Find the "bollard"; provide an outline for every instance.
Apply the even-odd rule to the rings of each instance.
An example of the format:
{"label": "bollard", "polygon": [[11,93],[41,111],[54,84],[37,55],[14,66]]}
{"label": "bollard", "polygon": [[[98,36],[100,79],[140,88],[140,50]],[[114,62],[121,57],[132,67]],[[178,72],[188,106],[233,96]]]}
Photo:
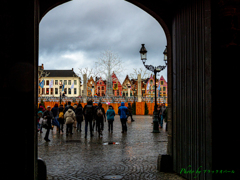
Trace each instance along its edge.
{"label": "bollard", "polygon": [[173,170],[172,159],[170,155],[164,154],[160,155],[162,154],[159,154],[157,164],[157,170],[161,172],[173,172]]}
{"label": "bollard", "polygon": [[47,178],[47,174],[46,163],[40,158],[38,158],[38,180],[46,180]]}

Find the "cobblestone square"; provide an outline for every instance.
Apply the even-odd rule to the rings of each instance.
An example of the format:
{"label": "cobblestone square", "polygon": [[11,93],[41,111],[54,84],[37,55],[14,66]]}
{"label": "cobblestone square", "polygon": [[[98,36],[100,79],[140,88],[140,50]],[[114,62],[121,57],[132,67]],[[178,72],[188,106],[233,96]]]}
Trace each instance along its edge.
{"label": "cobblestone square", "polygon": [[144,179],[161,180],[180,180],[186,179],[174,173],[169,173],[159,172],[157,169],[157,159],[159,154],[166,154],[167,150],[167,133],[160,129],[160,133],[151,133],[153,129],[152,120],[152,116],[133,116],[135,122],[131,122],[130,117],[127,123],[128,132],[124,133],[121,133],[121,124],[119,116],[116,114],[113,126],[113,133],[108,133],[108,122],[104,123],[103,137],[99,139],[97,131],[93,132],[94,136],[90,137],[90,132],[85,140],[85,122],[82,123],[82,132],[77,132],[75,127],[73,130],[73,135],[66,136],[66,130],[64,125],[64,134],[59,134],[55,129],[51,130],[49,136],[50,142],[45,142],[44,138],[46,130],[44,128],[42,133],[38,135],[38,157],[42,159],[46,162],[48,179],[60,180],[74,180],[78,179],[85,180],[115,179],[132,180]]}

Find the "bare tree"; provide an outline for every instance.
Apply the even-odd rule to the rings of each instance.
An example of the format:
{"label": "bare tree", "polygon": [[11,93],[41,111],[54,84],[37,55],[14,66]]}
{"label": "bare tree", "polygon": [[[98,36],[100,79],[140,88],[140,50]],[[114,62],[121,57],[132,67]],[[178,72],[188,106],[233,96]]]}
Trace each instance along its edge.
{"label": "bare tree", "polygon": [[99,71],[98,73],[94,68],[88,69],[87,67],[85,68],[77,68],[79,69],[79,73],[77,75],[81,77],[83,77],[83,74],[87,74],[87,76],[88,80],[91,76],[94,78],[99,75]]}
{"label": "bare tree", "polygon": [[96,72],[97,72],[102,76],[107,79],[107,94],[108,96],[112,96],[112,80],[113,80],[111,76],[113,72],[117,75],[118,73],[118,75],[124,71],[123,67],[122,66],[122,62],[117,53],[115,53],[110,50],[105,50],[105,51],[101,53],[101,55],[98,60],[98,61],[95,62],[95,68]]}
{"label": "bare tree", "polygon": [[138,74],[141,74],[141,79],[145,79],[151,76],[150,75],[150,74],[147,69],[144,70],[141,68],[140,67],[138,71],[137,68],[133,68],[133,73],[132,73],[129,75],[130,79],[137,79]]}
{"label": "bare tree", "polygon": [[105,51],[101,53],[101,55],[98,60],[98,61],[95,62],[95,68],[97,72],[101,75],[104,75],[106,79],[114,70],[115,75],[116,74],[118,74],[123,71],[122,62],[117,53],[115,53],[109,50],[105,50]]}

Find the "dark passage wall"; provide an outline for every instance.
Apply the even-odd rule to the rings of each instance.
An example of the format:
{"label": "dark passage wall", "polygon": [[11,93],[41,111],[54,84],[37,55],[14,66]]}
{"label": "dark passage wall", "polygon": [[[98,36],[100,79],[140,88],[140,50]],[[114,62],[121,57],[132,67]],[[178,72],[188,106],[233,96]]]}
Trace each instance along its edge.
{"label": "dark passage wall", "polygon": [[[207,169],[211,169],[212,159],[212,151],[211,106],[211,48],[211,21],[210,6],[209,2],[205,1],[192,0],[185,4],[179,4],[180,9],[175,12],[172,27],[172,34],[173,44],[172,48],[173,58],[173,167],[175,172],[180,173],[183,167],[188,170],[192,169],[195,171],[201,166],[200,170]],[[199,173],[198,178],[201,179],[212,179],[211,174]],[[183,176],[190,179],[195,179],[196,173],[182,174]]]}

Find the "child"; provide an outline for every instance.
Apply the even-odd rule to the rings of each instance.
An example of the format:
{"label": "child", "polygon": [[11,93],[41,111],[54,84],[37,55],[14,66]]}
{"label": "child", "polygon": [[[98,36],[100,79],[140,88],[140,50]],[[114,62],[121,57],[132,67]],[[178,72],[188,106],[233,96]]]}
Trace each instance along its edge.
{"label": "child", "polygon": [[110,129],[112,133],[113,131],[113,124],[115,113],[115,111],[114,111],[112,106],[110,105],[108,110],[107,111],[106,116],[107,114],[108,126],[108,130],[110,133]]}
{"label": "child", "polygon": [[42,133],[42,118],[43,120],[42,115],[43,115],[42,108],[39,108],[38,115],[38,124],[37,122],[38,131],[37,131],[38,133],[40,129],[40,133]]}

